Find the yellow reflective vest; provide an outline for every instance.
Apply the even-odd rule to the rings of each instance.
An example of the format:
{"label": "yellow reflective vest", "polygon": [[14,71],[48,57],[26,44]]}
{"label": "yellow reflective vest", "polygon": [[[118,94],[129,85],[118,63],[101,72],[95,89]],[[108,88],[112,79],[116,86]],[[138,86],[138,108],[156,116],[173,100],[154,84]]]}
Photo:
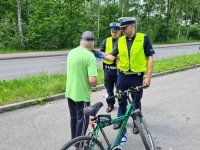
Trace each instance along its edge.
{"label": "yellow reflective vest", "polygon": [[[106,39],[106,43],[105,52],[107,54],[111,52],[112,52],[113,46],[113,42],[112,37],[110,37]],[[111,61],[104,60],[104,63],[110,65],[114,63]]]}
{"label": "yellow reflective vest", "polygon": [[131,47],[130,54],[129,56],[127,45],[126,38],[125,36],[120,37],[118,41],[118,49],[119,55],[118,53],[119,59],[117,66],[121,71],[127,71],[131,70],[133,72],[145,72],[147,69],[147,59],[144,52],[144,34],[142,33],[137,33],[133,43]]}

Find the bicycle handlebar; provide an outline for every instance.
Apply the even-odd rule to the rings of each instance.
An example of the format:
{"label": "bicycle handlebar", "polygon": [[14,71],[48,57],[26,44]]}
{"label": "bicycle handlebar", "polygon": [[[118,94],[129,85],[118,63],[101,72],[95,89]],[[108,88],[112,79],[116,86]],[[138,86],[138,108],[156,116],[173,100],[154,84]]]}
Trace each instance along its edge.
{"label": "bicycle handlebar", "polygon": [[139,92],[141,89],[149,87],[149,86],[150,85],[146,86],[141,85],[143,86],[138,86],[134,88],[132,87],[131,86],[128,90],[122,91],[121,91],[112,96],[106,98],[106,100],[109,100],[116,97],[116,98],[120,98],[121,96],[121,95],[133,92],[134,93]]}

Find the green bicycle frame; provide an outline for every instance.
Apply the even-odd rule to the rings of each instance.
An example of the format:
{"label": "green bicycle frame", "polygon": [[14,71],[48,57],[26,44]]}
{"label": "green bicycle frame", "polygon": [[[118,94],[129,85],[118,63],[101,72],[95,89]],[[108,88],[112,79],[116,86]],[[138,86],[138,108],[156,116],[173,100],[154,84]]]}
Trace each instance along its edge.
{"label": "green bicycle frame", "polygon": [[[123,134],[123,132],[126,126],[128,120],[131,114],[132,110],[136,109],[135,108],[133,104],[132,103],[129,103],[128,107],[126,112],[125,115],[119,117],[113,118],[111,122],[99,123],[97,123],[97,126],[95,128],[93,133],[94,139],[93,139],[94,141],[98,139],[99,132],[100,130],[108,146],[107,150],[108,149],[109,150],[119,145],[120,143],[121,138]],[[103,129],[104,128],[113,124],[115,124],[116,123],[122,123],[122,124],[118,132],[117,136],[113,145],[112,146],[108,139]],[[93,142],[94,143],[90,146],[93,148],[95,143]],[[129,102],[130,102],[130,100],[128,97]]]}

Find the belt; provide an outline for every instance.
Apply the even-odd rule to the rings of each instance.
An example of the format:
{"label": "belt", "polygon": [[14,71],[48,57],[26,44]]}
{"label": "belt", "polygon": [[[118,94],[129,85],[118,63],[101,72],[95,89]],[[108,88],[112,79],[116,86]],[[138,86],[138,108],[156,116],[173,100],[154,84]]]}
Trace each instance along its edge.
{"label": "belt", "polygon": [[105,65],[105,68],[115,70],[118,68],[115,66],[111,66]]}
{"label": "belt", "polygon": [[137,72],[125,71],[119,71],[126,75],[135,75],[133,74],[137,75],[141,75],[143,73],[141,72]]}

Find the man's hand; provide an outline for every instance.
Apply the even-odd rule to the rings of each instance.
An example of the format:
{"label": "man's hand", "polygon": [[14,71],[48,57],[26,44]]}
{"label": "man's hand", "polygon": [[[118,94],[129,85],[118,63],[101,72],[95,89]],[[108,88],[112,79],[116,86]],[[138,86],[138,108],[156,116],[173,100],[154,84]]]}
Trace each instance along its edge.
{"label": "man's hand", "polygon": [[104,59],[105,58],[104,54],[97,50],[94,50],[92,51],[95,57],[100,59]]}

